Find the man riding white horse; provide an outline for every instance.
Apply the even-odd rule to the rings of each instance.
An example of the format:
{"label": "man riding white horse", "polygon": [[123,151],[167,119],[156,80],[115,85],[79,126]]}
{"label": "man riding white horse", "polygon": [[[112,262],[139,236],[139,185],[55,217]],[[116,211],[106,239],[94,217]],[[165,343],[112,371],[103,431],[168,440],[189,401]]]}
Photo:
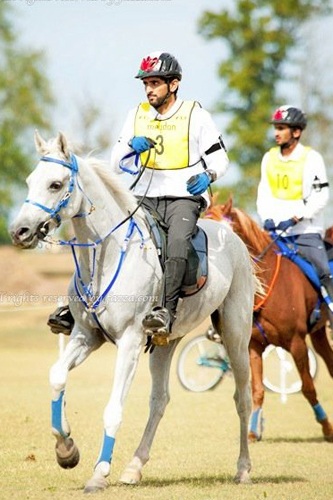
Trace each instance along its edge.
{"label": "man riding white horse", "polygon": [[182,76],[182,69],[175,57],[165,52],[154,52],[143,58],[136,78],[141,79],[148,100],[129,112],[118,141],[113,149],[111,157],[111,168],[118,173],[128,172],[139,175],[132,190],[144,207],[153,212],[167,230],[167,244],[164,279],[165,281],[164,294],[160,301],[143,320],[143,328],[147,334],[169,335],[176,316],[176,311],[188,259],[193,250],[191,240],[200,214],[209,204],[207,189],[213,181],[225,174],[229,162],[221,136],[209,113],[202,108],[197,101],[184,101],[177,96],[179,86]]}
{"label": "man riding white horse", "polygon": [[165,298],[143,319],[143,327],[147,334],[157,332],[162,335],[169,335],[176,316],[176,311],[188,259],[193,250],[191,239],[201,212],[209,203],[207,189],[210,184],[225,173],[228,165],[228,158],[219,133],[210,115],[195,101],[184,101],[177,96],[180,81],[182,77],[182,69],[175,57],[165,52],[154,52],[143,58],[136,78],[140,79],[143,83],[148,102],[144,102],[129,112],[118,142],[113,150],[111,160],[112,168],[119,172],[119,166],[121,159],[132,151],[140,155],[141,168],[145,167],[142,175],[134,189],[134,194],[143,199],[143,206],[157,215],[167,229],[167,246],[165,266]]}

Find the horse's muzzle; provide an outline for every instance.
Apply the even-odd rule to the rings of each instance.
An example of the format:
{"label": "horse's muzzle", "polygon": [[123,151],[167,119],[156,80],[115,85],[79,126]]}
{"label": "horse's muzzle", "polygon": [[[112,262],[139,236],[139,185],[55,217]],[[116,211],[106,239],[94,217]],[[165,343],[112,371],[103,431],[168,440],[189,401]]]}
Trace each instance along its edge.
{"label": "horse's muzzle", "polygon": [[32,249],[36,247],[39,241],[43,241],[49,232],[49,222],[44,222],[39,224],[35,230],[27,226],[11,227],[9,232],[12,240],[13,245],[19,248],[24,249]]}

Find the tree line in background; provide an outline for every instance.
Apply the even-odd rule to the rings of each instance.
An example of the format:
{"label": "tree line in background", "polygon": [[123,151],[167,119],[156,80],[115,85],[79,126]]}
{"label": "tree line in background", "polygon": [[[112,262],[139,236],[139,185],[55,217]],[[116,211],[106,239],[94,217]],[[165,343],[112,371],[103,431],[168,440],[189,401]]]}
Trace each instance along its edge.
{"label": "tree line in background", "polygon": [[[275,108],[283,104],[289,104],[280,89],[281,82],[295,88],[299,97],[296,102],[308,113],[309,123],[308,129],[312,147],[319,147],[326,160],[333,159],[331,136],[333,132],[333,92],[329,95],[325,94],[325,89],[320,89],[320,72],[316,70],[316,61],[309,59],[309,46],[312,42],[311,33],[306,36],[303,30],[307,23],[331,13],[332,0],[295,0],[291,1],[269,0],[236,0],[231,9],[223,9],[218,12],[204,12],[199,21],[199,31],[207,40],[218,39],[228,50],[228,56],[219,63],[218,73],[222,83],[222,95],[217,104],[217,110],[227,117],[227,129],[229,157],[241,170],[241,182],[235,186],[234,195],[237,205],[248,210],[255,210],[256,191],[259,180],[261,159],[265,151],[272,146],[272,127],[268,121]],[[220,202],[225,201],[229,187],[218,191]],[[327,50],[321,38],[320,43],[321,50]],[[303,92],[308,85],[308,93]]]}
{"label": "tree line in background", "polygon": [[21,47],[18,42],[18,38],[11,20],[12,9],[9,4],[0,3],[0,137],[0,194],[1,198],[0,211],[0,242],[8,242],[7,225],[8,213],[14,202],[14,188],[20,184],[30,170],[29,152],[26,148],[26,144],[32,141],[25,141],[27,132],[33,127],[47,128],[50,118],[48,111],[54,102],[48,81],[44,74],[43,67],[45,60],[42,53],[34,51]]}
{"label": "tree line in background", "polygon": [[[279,93],[279,83],[287,81],[294,85],[293,79],[298,75],[287,75],[288,64],[304,73],[306,81],[302,82],[304,109],[309,111],[311,137],[324,156],[332,159],[333,96],[322,93],[312,72],[305,72],[308,62],[302,28],[307,22],[331,12],[331,0],[294,0],[288,3],[277,0],[235,0],[231,9],[223,9],[216,12],[205,11],[199,21],[199,32],[207,39],[218,39],[228,48],[228,56],[219,63],[218,73],[221,80],[222,93],[217,110],[227,118],[228,151],[231,161],[240,168],[242,181],[235,186],[234,192],[236,205],[253,211],[260,171],[261,158],[271,144],[269,118],[274,108],[285,101]],[[32,167],[33,147],[31,139],[33,130],[37,128],[46,131],[51,129],[52,111],[57,99],[52,95],[50,83],[45,75],[45,55],[40,51],[34,51],[21,46],[13,22],[14,9],[7,3],[1,2],[0,7],[0,170],[1,177],[0,186],[1,203],[0,208],[0,244],[9,242],[7,228],[9,213],[15,202],[15,195]],[[95,148],[104,150],[109,146],[108,139],[103,130],[91,133],[102,116],[94,102],[88,103],[81,110],[80,119],[81,141],[88,150]],[[225,201],[231,188],[218,187],[219,201]]]}

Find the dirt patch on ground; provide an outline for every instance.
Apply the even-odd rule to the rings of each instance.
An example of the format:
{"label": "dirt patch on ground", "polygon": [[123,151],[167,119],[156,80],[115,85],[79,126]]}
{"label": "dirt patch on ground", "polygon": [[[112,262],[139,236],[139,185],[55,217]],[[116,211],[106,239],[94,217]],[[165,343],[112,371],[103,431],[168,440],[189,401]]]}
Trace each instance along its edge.
{"label": "dirt patch on ground", "polygon": [[0,258],[1,262],[0,271],[0,286],[1,300],[2,304],[9,301],[4,299],[13,295],[26,294],[42,298],[47,295],[66,295],[69,281],[74,269],[74,266],[71,253],[63,250],[56,252],[47,249],[27,250],[19,250],[9,246],[2,246],[0,249]]}

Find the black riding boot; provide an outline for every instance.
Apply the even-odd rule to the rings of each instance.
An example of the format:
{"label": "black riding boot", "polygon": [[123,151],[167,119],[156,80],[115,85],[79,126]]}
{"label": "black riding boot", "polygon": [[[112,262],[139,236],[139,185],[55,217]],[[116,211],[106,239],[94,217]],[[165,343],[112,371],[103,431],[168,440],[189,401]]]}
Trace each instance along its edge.
{"label": "black riding boot", "polygon": [[161,336],[165,336],[171,334],[172,325],[176,317],[176,310],[186,269],[186,259],[178,258],[170,258],[165,263],[165,307],[156,306],[152,309],[151,313],[146,316],[143,321],[143,326],[146,334],[149,335],[156,334]]}
{"label": "black riding boot", "polygon": [[57,334],[62,333],[65,335],[70,335],[72,330],[74,326],[74,319],[69,309],[69,306],[62,306],[57,308],[55,312],[50,315],[47,324],[50,328],[53,333]]}
{"label": "black riding boot", "polygon": [[169,327],[171,332],[172,325],[176,317],[176,311],[180,295],[186,269],[186,260],[181,258],[169,258],[165,263],[165,306],[169,313],[170,319],[170,325]]}
{"label": "black riding boot", "polygon": [[[332,303],[333,301],[333,278],[331,275],[327,275],[320,279],[320,282],[322,286],[325,290],[331,300]],[[329,316],[330,328],[333,329],[333,304],[328,305]],[[323,295],[323,290],[322,293]]]}
{"label": "black riding boot", "polygon": [[320,280],[321,285],[324,287],[332,302],[333,302],[333,278],[331,275],[327,275],[320,279]]}

